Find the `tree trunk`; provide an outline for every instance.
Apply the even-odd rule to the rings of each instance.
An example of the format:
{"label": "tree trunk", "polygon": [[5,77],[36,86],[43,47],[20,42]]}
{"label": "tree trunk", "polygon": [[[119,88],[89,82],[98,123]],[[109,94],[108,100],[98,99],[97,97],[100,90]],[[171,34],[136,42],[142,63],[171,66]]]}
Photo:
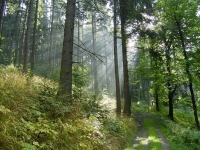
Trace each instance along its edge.
{"label": "tree trunk", "polygon": [[166,41],[166,39],[164,39],[166,50],[165,55],[166,61],[167,75],[168,79],[167,80],[168,96],[168,100],[169,112],[168,117],[172,120],[174,120],[173,109],[173,96],[175,92],[176,87],[174,90],[172,90],[171,79],[170,80],[171,74],[171,69],[170,64],[171,60],[170,55],[170,50],[171,44],[168,44]]}
{"label": "tree trunk", "polygon": [[[160,111],[159,100],[159,85],[156,81],[155,83],[156,87],[155,86],[155,91],[154,96],[155,94],[155,100],[156,110],[159,111]],[[155,63],[156,70],[155,79],[158,79],[158,75],[157,77],[158,73],[159,69],[158,71],[159,65],[158,64],[158,60],[157,56],[151,58],[154,59]]]}
{"label": "tree trunk", "polygon": [[24,54],[24,61],[23,68],[23,72],[26,73],[28,72],[28,67],[29,51],[29,47],[30,35],[30,31],[32,19],[33,8],[33,4],[34,0],[30,0],[28,13],[27,26],[25,38]]}
{"label": "tree trunk", "polygon": [[67,103],[68,102],[71,103],[72,101],[72,64],[73,48],[73,44],[74,26],[75,10],[75,6],[76,0],[67,0],[66,17],[65,24],[64,37],[62,53],[61,64],[60,78],[59,87],[58,96],[66,96],[67,99],[65,99]]}
{"label": "tree trunk", "polygon": [[35,18],[34,24],[33,35],[32,49],[31,54],[31,70],[34,71],[35,58],[36,44],[36,32],[37,22],[38,10],[38,6],[39,0],[37,0],[36,3]]}
{"label": "tree trunk", "polygon": [[48,75],[52,70],[52,66],[53,54],[53,45],[52,47],[53,43],[53,33],[54,19],[55,5],[55,0],[52,0],[52,8],[51,23],[50,38],[50,45],[49,49],[48,64],[48,73],[47,71]]}
{"label": "tree trunk", "polygon": [[170,81],[169,79],[167,83],[168,87],[168,98],[169,108],[169,112],[168,117],[172,120],[174,121],[174,116],[173,113],[174,115],[173,110],[173,100],[174,94],[176,90],[177,86],[176,85],[172,91],[172,88],[170,82]]}
{"label": "tree trunk", "polygon": [[131,103],[129,91],[129,81],[128,70],[127,53],[127,49],[126,40],[127,40],[125,32],[125,28],[126,14],[126,10],[127,12],[125,5],[125,0],[120,0],[120,10],[121,24],[121,28],[122,44],[122,49],[123,61],[123,65],[124,81],[124,98],[125,102],[124,107],[124,114],[129,115],[127,116],[131,115]]}
{"label": "tree trunk", "polygon": [[[20,26],[19,28],[20,24],[19,20],[20,16],[19,11],[17,11],[15,22],[16,22],[14,29],[14,38],[16,45],[15,43],[14,54],[14,66],[17,66],[18,59],[19,49],[19,40]],[[20,8],[21,1],[19,1],[18,7]]]}
{"label": "tree trunk", "polygon": [[194,94],[193,87],[192,76],[189,70],[190,69],[190,65],[188,61],[189,61],[186,50],[186,48],[183,35],[181,28],[180,22],[177,19],[175,15],[175,19],[178,30],[181,43],[184,57],[185,61],[186,64],[185,69],[187,76],[188,76],[189,86],[191,97],[192,104],[193,108],[194,116],[197,128],[200,129],[199,121],[198,119],[197,108],[195,99]]}
{"label": "tree trunk", "polygon": [[3,17],[5,6],[6,2],[5,4],[6,0],[1,0],[1,4],[0,17],[0,43],[1,41],[1,37],[2,27],[3,21]]}
{"label": "tree trunk", "polygon": [[116,107],[117,105],[116,111],[119,116],[121,113],[121,105],[120,96],[120,92],[119,77],[118,64],[118,60],[117,45],[117,31],[116,16],[117,2],[118,1],[114,0],[114,21],[113,19],[114,23],[114,56],[115,70],[115,74],[116,90]]}
{"label": "tree trunk", "polygon": [[156,110],[159,111],[160,111],[159,103],[159,99],[158,95],[159,97],[158,92],[158,87],[156,87],[155,92],[155,99],[156,103],[155,101],[156,106]]}
{"label": "tree trunk", "polygon": [[[27,18],[28,10],[27,7],[24,15],[24,20],[22,19],[23,17],[21,19],[22,25],[23,23],[21,38],[20,39],[21,43],[19,45],[19,65],[22,65],[23,60],[23,56],[21,55],[23,55],[23,51],[25,39],[25,34],[26,28],[25,30],[26,26]],[[29,5],[25,6],[28,7],[28,6]]]}
{"label": "tree trunk", "polygon": [[[80,16],[78,16],[78,34],[77,41],[78,39],[77,44],[78,44],[77,51],[77,61],[79,64],[81,59],[79,58],[81,58],[80,53],[80,46],[79,48],[80,44]],[[80,11],[80,2],[78,2],[78,11]],[[79,12],[79,14],[80,14],[80,13]]]}
{"label": "tree trunk", "polygon": [[[94,12],[96,11],[92,12],[92,30],[93,44],[93,51],[95,56],[96,53],[96,12]],[[98,76],[97,69],[97,60],[96,60],[94,55],[93,57],[93,62],[92,66],[93,64],[93,69],[92,69],[94,73],[94,86],[95,94],[97,95],[99,93],[98,80],[97,74]]]}

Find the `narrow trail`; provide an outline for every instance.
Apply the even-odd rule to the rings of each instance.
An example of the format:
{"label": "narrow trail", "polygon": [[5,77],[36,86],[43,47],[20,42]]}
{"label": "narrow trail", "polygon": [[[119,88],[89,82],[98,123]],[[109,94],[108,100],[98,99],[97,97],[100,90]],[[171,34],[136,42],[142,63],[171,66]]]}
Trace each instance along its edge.
{"label": "narrow trail", "polygon": [[143,123],[143,117],[141,113],[139,112],[136,113],[137,117],[138,126],[137,135],[134,141],[133,145],[133,149],[136,150],[137,148],[140,144],[140,143],[144,145],[145,145],[145,149],[148,150],[148,136],[147,131],[144,126]]}
{"label": "narrow trail", "polygon": [[[146,113],[142,114],[141,112],[137,111],[136,114],[137,116],[138,128],[136,137],[133,143],[133,150],[135,150],[139,149],[139,146],[143,145],[144,149],[147,150],[149,149],[149,142],[150,142],[148,137],[148,135],[149,137],[148,132],[145,126],[144,125],[144,120],[145,118],[149,118],[154,119],[150,114]],[[162,145],[163,150],[170,150],[168,141],[167,140],[164,136],[161,131],[155,123],[154,124],[154,128],[156,129],[157,133],[157,135]]]}

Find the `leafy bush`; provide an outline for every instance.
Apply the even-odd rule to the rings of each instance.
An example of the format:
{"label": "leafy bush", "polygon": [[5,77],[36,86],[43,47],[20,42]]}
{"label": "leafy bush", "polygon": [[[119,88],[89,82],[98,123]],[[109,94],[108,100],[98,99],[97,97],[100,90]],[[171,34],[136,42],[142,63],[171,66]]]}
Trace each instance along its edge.
{"label": "leafy bush", "polygon": [[115,134],[117,133],[118,135],[119,133],[122,139],[125,135],[126,133],[126,128],[127,128],[123,122],[118,119],[105,119],[103,122],[104,126],[110,133]]}

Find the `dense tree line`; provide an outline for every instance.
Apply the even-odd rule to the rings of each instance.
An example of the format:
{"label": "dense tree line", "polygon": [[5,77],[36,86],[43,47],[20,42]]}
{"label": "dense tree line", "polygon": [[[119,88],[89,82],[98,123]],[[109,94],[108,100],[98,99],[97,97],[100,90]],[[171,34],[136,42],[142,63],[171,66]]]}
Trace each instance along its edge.
{"label": "dense tree line", "polygon": [[[198,61],[199,45],[197,41],[199,40],[199,33],[196,31],[199,29],[198,25],[199,21],[198,10],[199,1],[190,1],[178,0],[174,1],[160,1],[154,4],[154,13],[152,21],[153,26],[144,26],[143,30],[140,30],[140,41],[137,46],[141,49],[140,64],[137,71],[140,75],[144,70],[145,72],[149,71],[148,75],[143,76],[148,80],[151,81],[151,87],[150,91],[155,100],[156,107],[159,112],[162,104],[166,102],[168,103],[169,113],[168,115],[171,120],[174,120],[173,110],[175,106],[182,107],[186,108],[191,106],[193,110],[194,117],[197,128],[199,128],[199,122],[198,118],[197,107],[199,102],[198,87],[199,80],[198,73]],[[189,102],[189,98],[192,102],[188,105],[183,105]],[[146,69],[144,69],[144,65],[146,65]]]}

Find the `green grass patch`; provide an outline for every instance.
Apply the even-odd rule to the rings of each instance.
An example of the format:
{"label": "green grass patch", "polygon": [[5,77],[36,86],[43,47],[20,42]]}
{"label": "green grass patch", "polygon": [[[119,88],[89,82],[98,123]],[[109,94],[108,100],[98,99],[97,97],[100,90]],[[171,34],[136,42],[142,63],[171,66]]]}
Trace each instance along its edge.
{"label": "green grass patch", "polygon": [[155,126],[153,122],[154,120],[151,118],[144,118],[144,125],[147,130],[148,136],[149,145],[148,145],[150,150],[158,150],[162,149],[162,145],[160,140],[157,134],[157,132]]}

